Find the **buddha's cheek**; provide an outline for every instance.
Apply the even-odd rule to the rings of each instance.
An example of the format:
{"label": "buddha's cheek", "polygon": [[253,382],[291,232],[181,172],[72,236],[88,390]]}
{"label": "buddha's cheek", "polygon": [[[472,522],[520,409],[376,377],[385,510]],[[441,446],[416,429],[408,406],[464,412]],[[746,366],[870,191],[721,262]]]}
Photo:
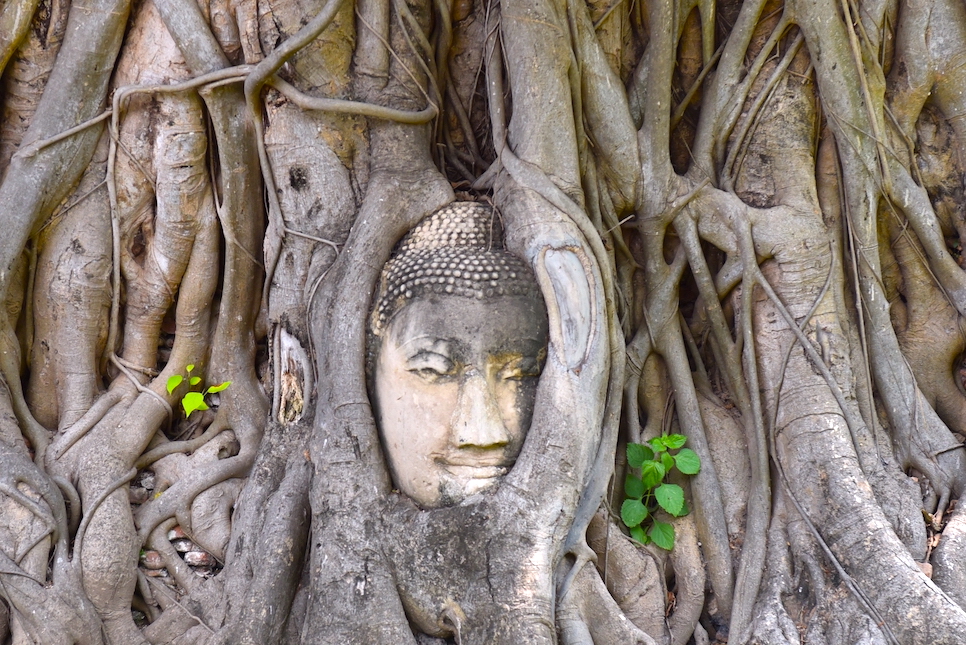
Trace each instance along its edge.
{"label": "buddha's cheek", "polygon": [[531,423],[535,392],[535,379],[521,380],[506,380],[498,383],[493,389],[493,393],[500,411],[504,425],[510,437],[508,452],[515,458],[521,448]]}
{"label": "buddha's cheek", "polygon": [[441,479],[446,475],[436,460],[448,450],[450,439],[450,424],[459,391],[455,384],[429,384],[405,370],[379,370],[376,380],[377,413],[384,446],[397,488],[423,506],[432,506],[438,503]]}

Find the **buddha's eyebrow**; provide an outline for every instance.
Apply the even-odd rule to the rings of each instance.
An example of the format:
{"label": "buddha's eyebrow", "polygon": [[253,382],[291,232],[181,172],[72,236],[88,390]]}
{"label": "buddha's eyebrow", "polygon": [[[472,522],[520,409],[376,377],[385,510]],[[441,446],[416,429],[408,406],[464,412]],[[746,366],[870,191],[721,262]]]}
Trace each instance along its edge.
{"label": "buddha's eyebrow", "polygon": [[397,346],[402,350],[415,352],[424,351],[430,351],[448,357],[452,356],[452,341],[425,334],[407,339]]}

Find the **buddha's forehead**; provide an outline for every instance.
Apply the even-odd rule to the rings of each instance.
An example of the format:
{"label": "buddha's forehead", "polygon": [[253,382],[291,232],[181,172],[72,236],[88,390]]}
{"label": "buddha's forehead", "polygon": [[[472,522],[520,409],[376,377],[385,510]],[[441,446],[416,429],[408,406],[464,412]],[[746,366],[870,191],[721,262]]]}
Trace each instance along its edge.
{"label": "buddha's forehead", "polygon": [[398,348],[418,350],[435,346],[434,351],[444,349],[449,353],[472,355],[503,353],[535,355],[546,346],[548,333],[547,315],[542,299],[531,296],[503,296],[482,299],[433,294],[413,300],[395,315],[389,327],[389,338]]}

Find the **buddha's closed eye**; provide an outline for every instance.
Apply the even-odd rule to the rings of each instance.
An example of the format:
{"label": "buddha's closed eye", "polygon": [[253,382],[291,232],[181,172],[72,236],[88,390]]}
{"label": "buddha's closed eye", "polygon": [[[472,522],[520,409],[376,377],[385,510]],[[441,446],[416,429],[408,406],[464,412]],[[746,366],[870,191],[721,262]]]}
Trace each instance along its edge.
{"label": "buddha's closed eye", "polygon": [[540,376],[542,366],[542,362],[536,357],[521,356],[508,360],[500,369],[498,373],[498,378],[502,380],[521,380]]}
{"label": "buddha's closed eye", "polygon": [[435,382],[443,378],[455,376],[457,372],[457,364],[448,357],[437,352],[425,350],[421,350],[407,360],[406,369],[411,373],[415,374],[428,382]]}

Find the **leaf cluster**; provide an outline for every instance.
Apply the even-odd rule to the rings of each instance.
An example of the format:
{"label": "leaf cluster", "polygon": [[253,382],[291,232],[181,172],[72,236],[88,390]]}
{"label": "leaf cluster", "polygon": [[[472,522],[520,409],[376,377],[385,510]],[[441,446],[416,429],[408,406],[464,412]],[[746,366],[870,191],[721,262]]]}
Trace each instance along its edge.
{"label": "leaf cluster", "polygon": [[699,473],[701,465],[700,458],[693,450],[683,447],[687,439],[683,434],[668,434],[651,439],[645,444],[630,443],[627,447],[627,460],[633,472],[627,474],[624,487],[626,498],[621,507],[621,519],[628,528],[632,537],[643,544],[653,543],[667,551],[674,547],[675,534],[673,525],[656,519],[654,515],[660,508],[675,518],[689,513],[681,486],[664,481],[675,468],[682,474],[693,475]]}
{"label": "leaf cluster", "polygon": [[[191,413],[196,410],[205,410],[210,409],[204,400],[207,395],[223,391],[230,385],[232,381],[227,381],[220,384],[211,386],[203,390],[190,390],[183,395],[181,401],[186,417],[190,417]],[[166,386],[169,395],[182,384],[187,376],[190,389],[194,388],[200,384],[202,380],[200,376],[190,376],[195,367],[195,364],[187,364],[186,369],[186,375],[176,374],[169,377]]]}

